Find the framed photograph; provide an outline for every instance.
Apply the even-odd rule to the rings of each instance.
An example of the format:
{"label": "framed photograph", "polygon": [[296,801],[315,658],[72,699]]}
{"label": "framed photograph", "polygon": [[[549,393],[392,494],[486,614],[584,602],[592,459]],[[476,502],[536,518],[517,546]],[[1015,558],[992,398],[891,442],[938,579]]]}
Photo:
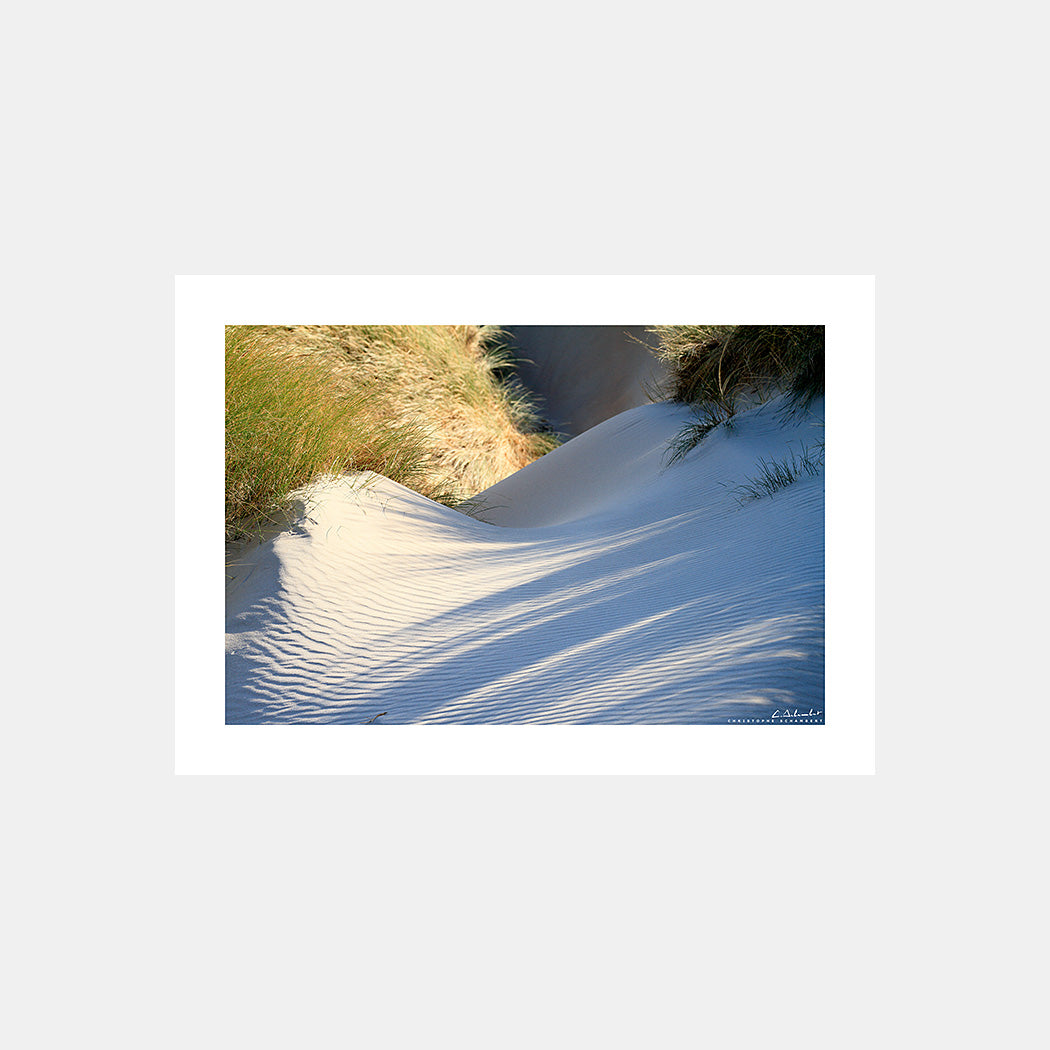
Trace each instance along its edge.
{"label": "framed photograph", "polygon": [[[478,773],[873,773],[872,445],[873,277],[176,277],[176,350],[185,411],[205,424],[181,447],[175,482],[194,494],[190,543],[175,554],[180,596],[180,678],[175,711],[177,772]],[[219,487],[225,510],[222,587],[218,586]]]}

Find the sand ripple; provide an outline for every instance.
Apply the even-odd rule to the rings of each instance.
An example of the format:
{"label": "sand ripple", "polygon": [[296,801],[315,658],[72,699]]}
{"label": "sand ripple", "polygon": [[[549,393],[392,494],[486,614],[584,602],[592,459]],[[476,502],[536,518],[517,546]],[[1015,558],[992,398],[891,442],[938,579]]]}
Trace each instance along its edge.
{"label": "sand ripple", "polygon": [[464,517],[384,478],[334,479],[314,487],[298,524],[244,558],[227,600],[227,722],[232,723],[362,723],[385,711],[379,723],[713,723],[780,720],[788,709],[824,711],[824,478],[802,480],[771,497],[740,506],[730,489],[754,471],[754,462],[823,438],[812,423],[784,423],[769,406],[744,416],[730,435],[716,433],[675,467],[661,469],[666,443],[689,413],[663,403],[634,409],[601,424],[486,492],[489,523]]}

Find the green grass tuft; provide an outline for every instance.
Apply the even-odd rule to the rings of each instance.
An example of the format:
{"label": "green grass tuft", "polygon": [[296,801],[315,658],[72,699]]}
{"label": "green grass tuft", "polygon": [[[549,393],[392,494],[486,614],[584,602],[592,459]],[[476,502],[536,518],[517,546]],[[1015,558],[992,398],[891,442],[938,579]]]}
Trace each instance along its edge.
{"label": "green grass tuft", "polygon": [[[351,392],[339,390],[332,381],[331,371],[321,360],[277,355],[265,339],[248,327],[232,326],[226,329],[226,432],[225,469],[226,540],[250,539],[278,520],[290,493],[322,475],[372,470],[412,487],[420,485],[426,473],[426,436],[420,428],[391,422],[383,416],[368,385]],[[438,498],[442,493],[433,488],[428,494]]]}

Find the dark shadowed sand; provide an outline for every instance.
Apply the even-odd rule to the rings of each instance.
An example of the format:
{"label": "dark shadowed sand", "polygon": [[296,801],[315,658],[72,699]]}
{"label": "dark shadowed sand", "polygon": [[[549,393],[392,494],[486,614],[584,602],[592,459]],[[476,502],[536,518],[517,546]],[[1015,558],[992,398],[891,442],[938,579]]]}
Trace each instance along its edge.
{"label": "dark shadowed sand", "polygon": [[642,326],[531,326],[505,326],[521,359],[520,374],[522,381],[539,398],[541,410],[554,429],[567,436],[573,437],[618,414],[650,401],[649,392],[666,378],[666,368],[650,349],[635,340],[656,347],[657,339]]}

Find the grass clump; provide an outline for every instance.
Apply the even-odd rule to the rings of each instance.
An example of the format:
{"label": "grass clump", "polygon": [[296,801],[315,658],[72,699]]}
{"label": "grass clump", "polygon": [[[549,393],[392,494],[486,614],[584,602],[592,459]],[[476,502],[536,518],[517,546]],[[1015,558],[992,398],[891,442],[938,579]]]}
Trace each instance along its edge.
{"label": "grass clump", "polygon": [[744,325],[682,325],[678,326],[658,326],[652,329],[660,338],[659,354],[669,366],[673,398],[684,403],[709,405],[727,415],[733,415],[740,399],[763,400],[785,391],[796,401],[806,405],[824,393],[824,326]]}
{"label": "grass clump", "polygon": [[557,444],[554,436],[540,432],[525,393],[508,377],[513,361],[499,343],[499,330],[477,326],[229,326],[226,330],[226,540],[250,538],[282,511],[288,494],[322,475],[372,470],[453,507],[536,458]]}
{"label": "grass clump", "polygon": [[759,474],[733,490],[741,504],[773,494],[803,477],[820,475],[823,471],[824,461],[824,444],[802,449],[798,452],[791,451],[790,455],[782,460],[759,460]]}
{"label": "grass clump", "polygon": [[277,518],[288,494],[320,476],[372,469],[409,486],[419,486],[425,475],[425,436],[419,429],[393,424],[384,417],[366,386],[348,394],[335,389],[329,369],[320,360],[280,355],[260,334],[247,327],[231,326],[226,329],[226,412],[225,491],[226,540],[248,539]]}
{"label": "grass clump", "polygon": [[670,388],[662,392],[674,400],[694,406],[699,421],[684,428],[672,442],[670,462],[674,462],[700,443],[715,427],[731,419],[741,405],[761,403],[781,393],[787,393],[791,410],[806,410],[813,400],[824,395],[824,325],[676,325],[651,328],[660,340],[658,355],[668,364]]}

